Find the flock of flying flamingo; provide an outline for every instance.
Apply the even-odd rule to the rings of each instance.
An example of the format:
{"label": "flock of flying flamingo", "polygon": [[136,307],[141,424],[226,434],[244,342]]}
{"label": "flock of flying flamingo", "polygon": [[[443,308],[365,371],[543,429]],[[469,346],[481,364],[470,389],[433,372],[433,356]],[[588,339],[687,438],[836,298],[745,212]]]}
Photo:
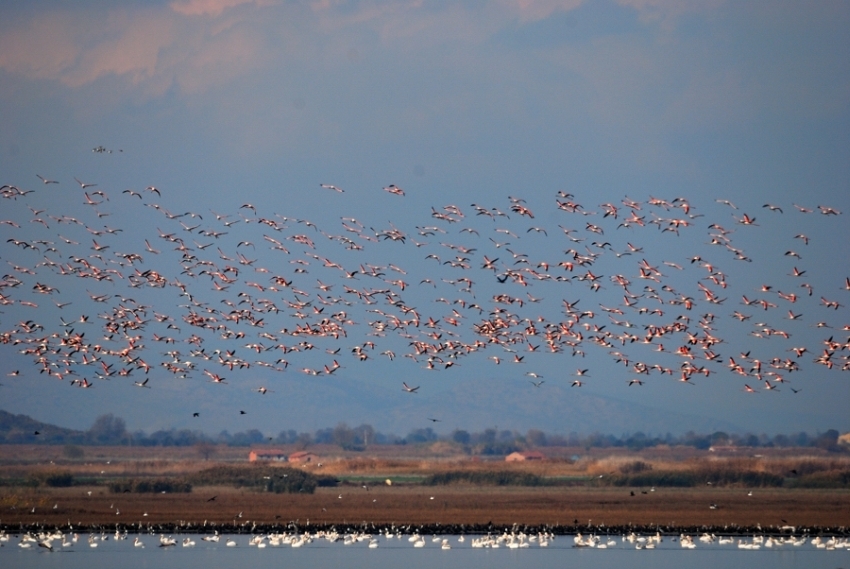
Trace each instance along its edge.
{"label": "flock of flying flamingo", "polygon": [[[256,385],[258,375],[274,382],[275,374],[303,374],[315,378],[332,376],[342,368],[377,359],[411,361],[419,368],[444,371],[471,360],[477,365],[512,365],[533,389],[558,380],[578,388],[596,381],[621,381],[624,388],[638,388],[657,375],[692,385],[718,374],[739,378],[741,392],[801,391],[798,371],[817,365],[837,371],[850,371],[850,323],[835,320],[844,317],[850,278],[828,267],[826,281],[835,285],[820,291],[810,282],[809,250],[827,246],[791,229],[772,258],[752,258],[739,242],[741,234],[760,231],[756,216],[721,198],[711,205],[718,218],[710,221],[685,198],[632,200],[591,206],[588,198],[557,190],[543,206],[514,196],[493,205],[431,207],[428,221],[409,230],[395,226],[375,229],[353,217],[340,217],[337,227],[320,227],[306,219],[290,218],[244,203],[223,214],[209,210],[171,213],[165,188],[111,189],[75,178],[68,184],[39,175],[34,190],[7,183],[0,188],[2,257],[8,271],[0,281],[0,341],[31,361],[33,373],[7,368],[6,377],[46,376],[78,388],[106,387],[109,378],[149,390],[168,378],[237,385],[266,396],[276,385]],[[579,359],[589,350],[600,350],[622,366],[622,376],[603,378],[582,365],[558,378],[531,370],[540,353]],[[816,216],[821,224],[835,223],[841,212],[831,206],[765,205],[759,216]],[[783,280],[733,294],[738,274],[784,263],[789,266]],[[379,209],[388,211],[410,197],[393,183],[383,188]],[[152,215],[152,230],[146,234],[125,233],[122,223]],[[700,254],[678,255],[686,234],[702,242]],[[316,184],[322,202],[331,205],[341,186]],[[797,345],[796,335],[811,337],[811,328],[821,328],[820,345]],[[418,369],[400,388],[415,395],[422,386]],[[68,199],[84,207],[76,218],[61,210]],[[31,195],[45,194],[53,206],[35,207]],[[670,244],[662,247],[641,245],[643,237]],[[410,264],[388,262],[401,251]],[[557,241],[558,254],[540,240]],[[539,222],[557,217],[555,228]],[[745,337],[746,347],[727,339]]]}

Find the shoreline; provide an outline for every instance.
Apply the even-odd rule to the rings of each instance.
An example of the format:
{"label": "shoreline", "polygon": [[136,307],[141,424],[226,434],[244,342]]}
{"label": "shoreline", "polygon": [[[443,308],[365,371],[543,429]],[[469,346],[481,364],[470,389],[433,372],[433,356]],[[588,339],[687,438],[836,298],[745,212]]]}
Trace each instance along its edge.
{"label": "shoreline", "polygon": [[159,524],[139,524],[111,523],[84,525],[7,524],[0,522],[0,533],[16,536],[21,534],[62,532],[77,533],[116,533],[134,535],[172,534],[177,535],[259,535],[281,533],[312,534],[335,532],[341,534],[359,533],[382,534],[389,533],[435,535],[496,535],[516,533],[534,534],[545,533],[560,536],[584,534],[593,535],[655,535],[670,536],[710,534],[719,537],[746,537],[756,535],[766,537],[850,537],[850,527],[843,526],[833,527],[827,526],[795,527],[794,530],[759,526],[731,528],[727,526],[647,526],[633,525],[599,526],[588,525],[560,526],[515,524],[509,525],[424,524],[420,525],[402,524],[377,524],[366,522],[355,524],[320,524],[300,525],[293,523],[257,524],[211,524],[175,522]]}

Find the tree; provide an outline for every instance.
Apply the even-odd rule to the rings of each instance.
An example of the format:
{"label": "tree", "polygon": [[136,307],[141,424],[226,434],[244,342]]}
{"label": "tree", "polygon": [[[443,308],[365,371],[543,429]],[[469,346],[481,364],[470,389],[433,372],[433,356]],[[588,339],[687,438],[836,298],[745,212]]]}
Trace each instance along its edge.
{"label": "tree", "polygon": [[333,429],[328,428],[324,428],[316,431],[314,435],[313,440],[315,444],[324,444],[333,443]]}
{"label": "tree", "polygon": [[420,428],[412,430],[407,436],[406,439],[408,443],[422,443],[437,440],[437,436],[430,427],[428,428]]}
{"label": "tree", "polygon": [[647,437],[645,433],[639,431],[633,435],[628,438],[625,442],[626,445],[629,449],[637,451],[647,447],[651,445],[651,440]]}
{"label": "tree", "polygon": [[332,439],[334,443],[338,445],[344,450],[363,450],[362,446],[358,444],[357,433],[345,423],[341,422],[332,430]]}
{"label": "tree", "polygon": [[518,441],[522,437],[518,433],[508,430],[503,430],[498,433],[498,442],[503,442],[501,443]]}
{"label": "tree", "polygon": [[367,448],[370,442],[375,442],[375,437],[376,431],[371,425],[367,424],[362,424],[354,429],[360,444]]}
{"label": "tree", "polygon": [[814,446],[832,452],[836,452],[840,450],[838,443],[839,433],[836,429],[831,429],[820,435],[814,440]]}
{"label": "tree", "polygon": [[465,430],[456,429],[451,436],[453,441],[465,445],[469,444],[471,440],[471,436],[469,432]]}
{"label": "tree", "polygon": [[245,432],[235,433],[232,437],[230,444],[234,446],[249,446],[253,444],[259,444],[265,442],[265,437],[262,432],[257,429],[251,429]]}
{"label": "tree", "polygon": [[722,431],[715,431],[711,436],[711,445],[724,446],[729,444],[730,438],[728,434]]}
{"label": "tree", "polygon": [[531,446],[538,447],[543,447],[547,445],[547,438],[546,434],[542,431],[538,429],[530,429],[526,435],[526,440]]}
{"label": "tree", "polygon": [[299,433],[295,442],[299,448],[303,450],[307,448],[311,444],[313,440],[312,436],[308,432]]}
{"label": "tree", "polygon": [[478,442],[486,444],[490,444],[495,443],[496,439],[497,433],[496,429],[492,428],[486,428],[482,433],[478,434]]}
{"label": "tree", "polygon": [[298,438],[298,433],[294,430],[291,429],[286,431],[281,431],[278,435],[275,442],[283,444],[288,444],[295,443]]}
{"label": "tree", "polygon": [[205,461],[208,460],[217,453],[217,446],[207,441],[200,441],[195,444],[195,448],[198,453]]}
{"label": "tree", "polygon": [[790,438],[786,435],[780,434],[776,434],[773,440],[773,445],[780,447],[786,447],[791,446]]}
{"label": "tree", "polygon": [[756,447],[760,446],[760,442],[758,437],[753,434],[746,434],[743,439],[743,445],[750,447]]}
{"label": "tree", "polygon": [[110,413],[98,417],[93,424],[87,433],[87,438],[92,442],[96,444],[120,444],[127,441],[127,435],[126,426],[124,420],[115,416]]}

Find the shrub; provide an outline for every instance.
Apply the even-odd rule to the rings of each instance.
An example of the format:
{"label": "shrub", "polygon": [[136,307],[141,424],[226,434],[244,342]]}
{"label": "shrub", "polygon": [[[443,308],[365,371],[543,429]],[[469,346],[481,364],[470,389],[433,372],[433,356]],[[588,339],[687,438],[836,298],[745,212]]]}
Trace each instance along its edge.
{"label": "shrub", "polygon": [[842,470],[847,464],[832,460],[815,460],[809,459],[784,463],[781,471],[796,476],[802,477],[819,472],[835,470]]}
{"label": "shrub", "polygon": [[64,456],[71,459],[75,459],[82,458],[85,454],[82,448],[76,445],[68,444],[64,446],[63,451]]}
{"label": "shrub", "polygon": [[317,476],[317,487],[335,487],[339,485],[339,479],[333,476],[329,475],[325,475],[321,476]]}
{"label": "shrub", "polygon": [[173,479],[155,479],[151,480],[127,480],[118,482],[114,482],[109,485],[110,491],[114,493],[190,493],[192,490],[192,485],[185,481]]}
{"label": "shrub", "polygon": [[74,483],[74,476],[69,472],[60,472],[47,475],[44,479],[44,484],[49,487],[71,487]]}
{"label": "shrub", "polygon": [[635,487],[648,486],[671,487],[691,487],[696,486],[698,482],[695,473],[679,471],[670,471],[666,472],[643,472],[638,474],[626,475],[618,475],[607,477],[601,480],[601,483],[616,486],[630,486]]}
{"label": "shrub", "polygon": [[784,482],[784,478],[778,475],[765,472],[760,472],[749,470],[723,469],[707,470],[698,473],[704,483],[709,483],[720,486],[735,485],[739,485],[749,487],[781,487]]}
{"label": "shrub", "polygon": [[282,476],[284,475],[275,476],[268,480],[266,486],[267,491],[277,493],[313,493],[318,483],[316,477],[308,475],[300,472],[301,476],[293,475]]}
{"label": "shrub", "polygon": [[635,474],[647,471],[652,470],[652,466],[646,462],[640,461],[633,461],[620,466],[619,471],[623,474]]}
{"label": "shrub", "polygon": [[787,481],[790,488],[850,488],[850,471],[845,470],[843,471],[824,471],[815,473]]}
{"label": "shrub", "polygon": [[[244,487],[278,493],[313,493],[320,482],[316,476],[294,468],[281,468],[251,465],[242,467],[232,466],[218,466],[203,470],[190,477],[190,481],[196,485],[224,485],[238,487]],[[322,481],[323,485],[333,485],[337,482],[335,478],[329,477]]]}
{"label": "shrub", "polygon": [[528,473],[505,471],[479,472],[451,471],[449,472],[433,474],[422,481],[422,484],[427,486],[457,484],[506,486],[541,486],[547,482],[539,476]]}
{"label": "shrub", "polygon": [[521,446],[513,442],[488,442],[476,446],[474,452],[477,454],[492,456],[504,456],[522,450]]}
{"label": "shrub", "polygon": [[75,480],[73,476],[70,472],[50,472],[48,473],[42,473],[32,474],[22,479],[3,479],[3,486],[22,486],[35,488],[40,486],[57,487],[69,487],[75,485]]}
{"label": "shrub", "polygon": [[133,481],[122,481],[120,482],[113,482],[109,484],[110,492],[115,493],[128,493],[132,492],[133,485]]}

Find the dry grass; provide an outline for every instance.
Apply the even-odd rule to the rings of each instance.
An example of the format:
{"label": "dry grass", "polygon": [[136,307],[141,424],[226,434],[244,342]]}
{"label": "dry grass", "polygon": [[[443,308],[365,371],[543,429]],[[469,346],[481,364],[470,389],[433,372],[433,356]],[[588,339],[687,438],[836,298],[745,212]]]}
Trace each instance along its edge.
{"label": "dry grass", "polygon": [[707,454],[682,460],[656,459],[638,456],[613,456],[595,460],[591,459],[586,461],[586,471],[591,475],[618,471],[625,465],[639,460],[648,464],[656,471],[682,471],[721,470],[762,472],[779,475],[787,475],[796,471],[796,475],[802,476],[816,472],[832,470],[850,470],[850,456],[839,456],[835,457],[818,455],[782,456],[763,455],[759,456],[731,457],[715,456]]}

